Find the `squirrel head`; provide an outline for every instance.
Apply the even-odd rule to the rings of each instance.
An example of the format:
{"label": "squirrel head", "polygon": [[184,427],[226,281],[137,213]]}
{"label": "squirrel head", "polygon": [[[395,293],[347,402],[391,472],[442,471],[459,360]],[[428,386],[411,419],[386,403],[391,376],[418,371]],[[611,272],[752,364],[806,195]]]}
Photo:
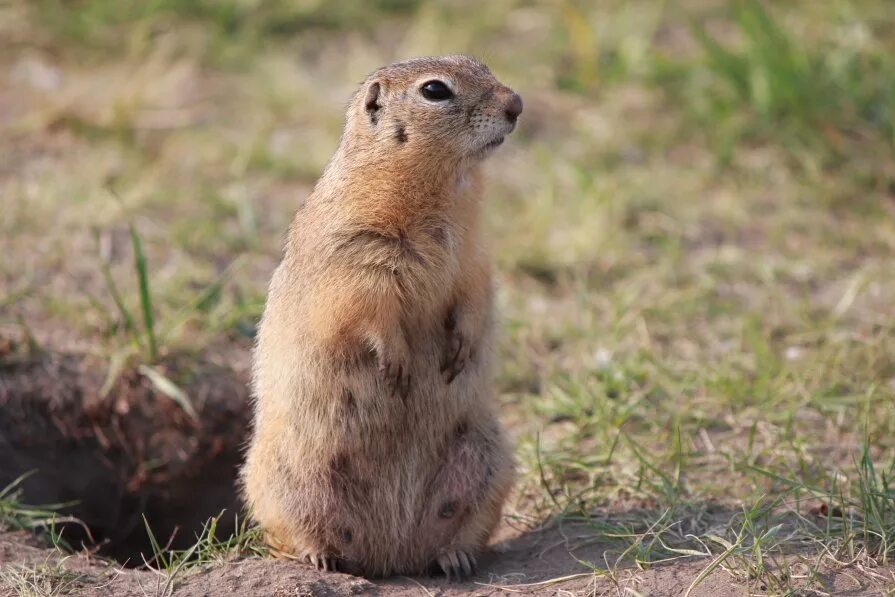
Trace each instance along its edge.
{"label": "squirrel head", "polygon": [[402,154],[420,156],[423,162],[444,161],[479,161],[503,142],[505,136],[514,130],[522,109],[522,99],[517,93],[499,82],[485,65],[468,56],[419,57],[380,68],[368,77],[354,96],[348,112],[343,140],[351,140],[351,152],[371,152],[393,158]]}

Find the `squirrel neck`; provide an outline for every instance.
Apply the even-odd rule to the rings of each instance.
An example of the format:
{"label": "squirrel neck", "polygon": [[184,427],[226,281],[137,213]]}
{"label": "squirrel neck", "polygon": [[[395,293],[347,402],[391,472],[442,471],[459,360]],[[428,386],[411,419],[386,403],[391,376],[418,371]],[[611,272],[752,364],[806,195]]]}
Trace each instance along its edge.
{"label": "squirrel neck", "polygon": [[448,216],[460,209],[471,209],[478,193],[479,162],[435,155],[414,147],[391,147],[386,151],[377,150],[375,143],[364,143],[361,147],[347,143],[342,143],[325,171],[321,180],[330,191],[326,200],[337,202],[352,221],[380,229],[397,231],[409,229],[414,223],[436,216]]}

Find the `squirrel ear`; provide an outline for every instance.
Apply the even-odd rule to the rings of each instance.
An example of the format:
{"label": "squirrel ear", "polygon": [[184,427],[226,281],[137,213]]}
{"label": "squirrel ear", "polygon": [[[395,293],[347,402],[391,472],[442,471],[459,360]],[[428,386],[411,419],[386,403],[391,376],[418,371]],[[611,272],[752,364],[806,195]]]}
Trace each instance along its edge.
{"label": "squirrel ear", "polygon": [[379,102],[379,98],[381,87],[379,82],[372,82],[367,88],[364,100],[364,107],[373,124],[376,124],[378,117],[378,113],[381,108]]}

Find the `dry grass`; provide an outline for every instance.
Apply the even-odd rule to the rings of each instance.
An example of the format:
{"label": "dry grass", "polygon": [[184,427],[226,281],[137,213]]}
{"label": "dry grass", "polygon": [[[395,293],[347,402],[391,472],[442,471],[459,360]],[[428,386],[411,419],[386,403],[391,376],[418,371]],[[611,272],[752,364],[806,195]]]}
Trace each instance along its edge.
{"label": "dry grass", "polygon": [[[216,2],[160,3],[131,13],[112,0],[95,0],[77,8],[59,1],[17,2],[0,7],[0,197],[0,330],[28,330],[38,343],[57,348],[78,347],[114,362],[152,359],[150,331],[161,353],[202,351],[241,369],[292,211],[335,148],[345,102],[357,81],[376,66],[407,55],[460,51],[477,54],[527,100],[521,129],[490,163],[489,223],[501,273],[500,397],[518,440],[522,480],[514,515],[527,522],[554,515],[592,520],[595,535],[616,537],[619,560],[589,563],[598,574],[611,577],[618,566],[682,556],[725,567],[744,582],[776,593],[820,585],[816,572],[837,562],[886,563],[895,553],[895,494],[889,485],[895,433],[895,267],[895,86],[895,21],[885,2],[796,3],[767,12],[758,3],[534,2],[372,3],[365,9],[323,8],[321,3],[262,2],[231,10]],[[148,262],[142,296],[129,226],[134,225]],[[794,576],[772,561],[795,553],[809,572]],[[150,296],[151,326],[144,323],[146,296]]]}
{"label": "dry grass", "polygon": [[18,566],[6,567],[0,571],[0,584],[6,587],[14,595],[21,597],[54,597],[73,594],[86,586],[95,587],[96,585],[93,578],[67,570],[62,563],[47,563],[31,566]]}

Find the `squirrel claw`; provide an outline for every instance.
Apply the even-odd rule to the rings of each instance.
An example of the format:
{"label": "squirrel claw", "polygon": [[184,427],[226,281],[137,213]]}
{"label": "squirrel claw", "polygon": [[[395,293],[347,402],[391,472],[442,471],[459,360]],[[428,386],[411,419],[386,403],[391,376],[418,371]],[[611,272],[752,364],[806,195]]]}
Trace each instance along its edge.
{"label": "squirrel claw", "polygon": [[443,552],[437,559],[437,563],[449,581],[453,580],[457,581],[470,576],[474,573],[477,563],[474,555],[462,549],[453,549]]}
{"label": "squirrel claw", "polygon": [[303,559],[308,563],[319,571],[334,572],[338,572],[338,558],[328,553],[322,552],[317,553],[306,553]]}
{"label": "squirrel claw", "polygon": [[458,330],[448,328],[449,340],[446,352],[445,358],[442,363],[441,372],[445,377],[445,382],[449,384],[463,371],[471,357],[471,349],[469,344]]}
{"label": "squirrel claw", "polygon": [[393,363],[385,363],[380,366],[380,371],[383,376],[392,396],[399,396],[403,399],[406,399],[410,391],[411,378],[409,370],[405,365]]}

